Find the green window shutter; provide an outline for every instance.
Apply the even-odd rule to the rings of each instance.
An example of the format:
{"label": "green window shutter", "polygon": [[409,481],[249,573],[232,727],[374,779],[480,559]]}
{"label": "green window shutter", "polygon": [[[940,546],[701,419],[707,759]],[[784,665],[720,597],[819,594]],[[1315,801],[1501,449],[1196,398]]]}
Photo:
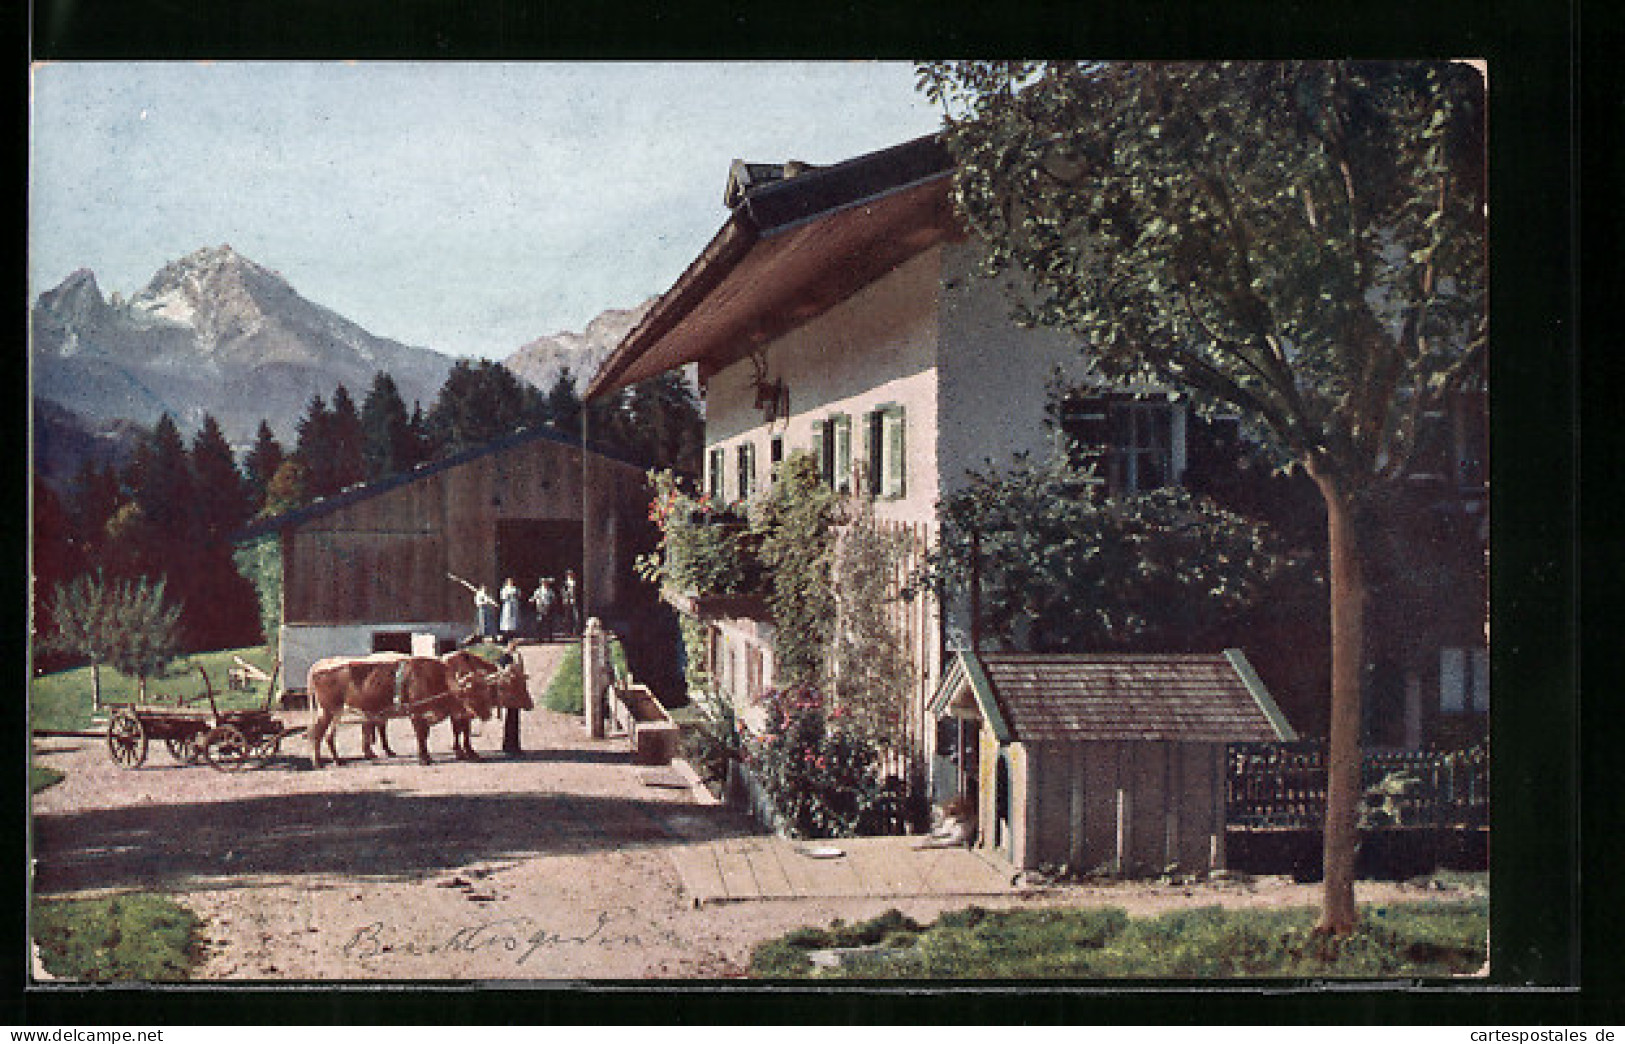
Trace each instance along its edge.
{"label": "green window shutter", "polygon": [[709,457],[708,491],[713,501],[721,501],[723,497],[723,470],[725,466],[725,451],[720,448],[710,450]]}
{"label": "green window shutter", "polygon": [[885,463],[883,492],[887,497],[901,498],[906,496],[906,423],[904,411],[900,406],[887,412],[884,422],[884,448]]}
{"label": "green window shutter", "polygon": [[832,419],[832,449],[833,463],[832,468],[833,486],[837,491],[846,492],[851,491],[851,418],[847,415],[842,415]]}
{"label": "green window shutter", "polygon": [[743,499],[749,497],[752,491],[753,483],[753,470],[750,444],[740,444],[736,450],[737,484],[738,498]]}
{"label": "green window shutter", "polygon": [[833,456],[829,421],[820,420],[813,423],[814,439],[814,449],[818,457],[820,479],[826,484],[831,484],[833,473]]}
{"label": "green window shutter", "polygon": [[879,495],[882,482],[883,446],[882,415],[881,411],[872,411],[864,415],[866,473],[864,477],[864,492],[871,498]]}

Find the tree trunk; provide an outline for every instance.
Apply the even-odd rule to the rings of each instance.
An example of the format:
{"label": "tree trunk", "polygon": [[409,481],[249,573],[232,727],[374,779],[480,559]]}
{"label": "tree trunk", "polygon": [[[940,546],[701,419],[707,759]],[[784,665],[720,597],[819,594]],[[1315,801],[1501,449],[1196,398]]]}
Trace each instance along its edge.
{"label": "tree trunk", "polygon": [[1332,671],[1327,794],[1324,822],[1323,853],[1324,878],[1322,915],[1316,931],[1339,935],[1353,930],[1357,922],[1354,888],[1359,831],[1358,820],[1361,797],[1361,679],[1364,654],[1363,620],[1366,591],[1361,542],[1357,533],[1352,498],[1335,476],[1314,475],[1327,507],[1332,641],[1331,646]]}
{"label": "tree trunk", "polygon": [[93,704],[93,711],[100,712],[102,708],[101,690],[99,678],[99,662],[93,659],[90,665],[91,669]]}

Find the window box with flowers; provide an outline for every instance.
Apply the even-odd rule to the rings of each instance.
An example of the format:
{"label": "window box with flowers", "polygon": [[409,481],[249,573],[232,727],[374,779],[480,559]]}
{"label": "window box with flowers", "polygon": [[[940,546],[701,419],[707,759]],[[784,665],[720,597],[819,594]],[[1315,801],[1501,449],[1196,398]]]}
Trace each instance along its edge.
{"label": "window box with flowers", "polygon": [[649,476],[655,491],[648,516],[661,532],[660,548],[638,561],[640,576],[661,586],[664,598],[680,610],[696,617],[737,616],[765,617],[766,576],[759,554],[759,537],[752,531],[740,505],[722,506],[706,495],[696,496],[684,491],[671,471],[657,471]]}

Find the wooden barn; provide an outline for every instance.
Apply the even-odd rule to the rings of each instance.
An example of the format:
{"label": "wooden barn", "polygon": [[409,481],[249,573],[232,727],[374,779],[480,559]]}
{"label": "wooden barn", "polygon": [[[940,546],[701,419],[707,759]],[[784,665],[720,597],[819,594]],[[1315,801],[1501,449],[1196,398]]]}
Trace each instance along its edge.
{"label": "wooden barn", "polygon": [[469,635],[474,624],[471,592],[448,577],[451,573],[496,593],[506,577],[513,577],[528,597],[539,577],[563,578],[570,569],[580,578],[583,615],[611,615],[634,594],[633,560],[644,548],[648,492],[643,469],[582,448],[578,442],[548,428],[526,431],[377,482],[351,488],[291,512],[259,521],[239,534],[240,541],[276,534],[281,547],[281,657],[285,687],[302,688],[310,664],[323,656],[409,649],[412,634],[434,634],[442,645]]}
{"label": "wooden barn", "polygon": [[1024,870],[1063,865],[1085,873],[1103,869],[1124,876],[1156,874],[1175,864],[1187,873],[1224,867],[1226,748],[1229,743],[1292,740],[1295,734],[1239,649],[1220,654],[1093,654],[956,653],[929,708],[939,721],[935,771],[947,787],[974,800],[979,828],[977,844]]}

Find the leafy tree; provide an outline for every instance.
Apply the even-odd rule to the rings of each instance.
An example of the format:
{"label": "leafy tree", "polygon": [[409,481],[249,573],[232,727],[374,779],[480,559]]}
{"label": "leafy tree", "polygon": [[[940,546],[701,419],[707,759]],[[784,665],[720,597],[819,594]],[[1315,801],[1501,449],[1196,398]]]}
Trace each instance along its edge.
{"label": "leafy tree", "polygon": [[1179,651],[1222,647],[1234,639],[1231,623],[1263,605],[1290,582],[1308,580],[1271,538],[1266,527],[1222,509],[1208,499],[1176,487],[1112,499],[1096,495],[1087,477],[1060,461],[1040,466],[1023,461],[1007,472],[974,474],[968,485],[944,498],[942,540],[932,562],[932,573],[944,589],[970,590],[987,637],[1041,651]]}
{"label": "leafy tree", "polygon": [[1108,375],[1145,377],[1187,390],[1203,405],[1240,410],[1279,453],[1312,477],[1326,505],[1332,612],[1332,672],[1322,932],[1347,933],[1357,922],[1353,886],[1361,791],[1359,737],[1366,578],[1376,503],[1403,480],[1425,416],[1481,374],[1486,337],[1483,82],[1474,69],[1447,62],[1260,62],[1199,64],[945,63],[920,67],[920,87],[948,111],[943,136],[956,161],[955,201],[993,268],[1016,268],[1026,275],[1037,300],[1019,309],[1026,319],[1076,332]]}
{"label": "leafy tree", "polygon": [[310,470],[301,457],[296,455],[284,461],[268,485],[264,504],[260,512],[261,516],[272,516],[295,509],[308,500],[310,495]]}
{"label": "leafy tree", "polygon": [[164,581],[154,582],[144,578],[107,581],[100,572],[83,574],[53,590],[52,615],[57,627],[48,644],[59,650],[86,656],[91,662],[93,707],[101,709],[99,667],[103,662],[138,680],[144,698],[146,678],[159,674],[178,652],[180,607],[166,600]]}
{"label": "leafy tree", "polygon": [[286,456],[284,449],[273,433],[267,422],[262,420],[257,431],[255,443],[244,460],[244,469],[255,509],[263,507],[269,484]]}
{"label": "leafy tree", "polygon": [[378,371],[363,403],[361,411],[361,425],[364,438],[363,455],[367,480],[371,481],[408,469],[415,465],[418,453],[411,421],[393,378],[386,372]]}

